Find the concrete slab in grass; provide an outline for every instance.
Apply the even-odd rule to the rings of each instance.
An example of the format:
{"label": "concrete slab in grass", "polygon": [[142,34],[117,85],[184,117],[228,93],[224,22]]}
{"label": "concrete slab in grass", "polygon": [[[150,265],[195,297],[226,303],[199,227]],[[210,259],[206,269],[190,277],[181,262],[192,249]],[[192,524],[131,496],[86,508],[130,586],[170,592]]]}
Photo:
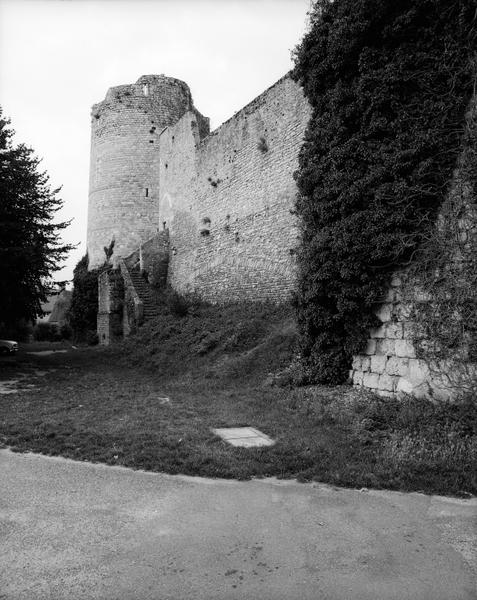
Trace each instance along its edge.
{"label": "concrete slab in grass", "polygon": [[222,428],[212,429],[213,433],[217,435],[231,445],[239,447],[250,447],[271,446],[275,444],[275,441],[265,434],[254,428],[250,427],[241,427],[237,428]]}

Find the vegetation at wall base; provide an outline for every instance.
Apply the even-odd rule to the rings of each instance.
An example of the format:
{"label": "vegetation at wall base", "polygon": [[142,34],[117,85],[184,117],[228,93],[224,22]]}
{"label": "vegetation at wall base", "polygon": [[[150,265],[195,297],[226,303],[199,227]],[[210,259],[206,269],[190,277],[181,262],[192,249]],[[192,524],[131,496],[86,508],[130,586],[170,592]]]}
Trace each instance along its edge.
{"label": "vegetation at wall base", "polygon": [[22,144],[14,145],[12,139],[15,132],[9,128],[10,121],[3,117],[0,109],[0,277],[2,284],[2,293],[0,297],[0,324],[11,330],[14,325],[27,321],[33,321],[42,314],[41,306],[52,286],[51,281],[52,274],[61,269],[61,262],[72,248],[71,245],[61,243],[60,232],[68,226],[69,222],[54,223],[55,216],[64,203],[57,196],[59,189],[51,190],[47,174],[39,171],[40,160],[34,157],[33,150]]}
{"label": "vegetation at wall base", "polygon": [[301,224],[301,243],[297,254],[299,266],[299,285],[296,304],[299,325],[302,336],[302,353],[311,380],[332,383],[345,381],[352,355],[362,351],[370,327],[379,325],[374,313],[385,295],[392,272],[409,264],[426,233],[434,224],[439,210],[449,191],[456,161],[461,149],[465,111],[472,96],[475,75],[476,13],[474,0],[400,0],[393,2],[378,0],[317,0],[312,12],[310,29],[296,50],[294,76],[301,84],[313,110],[296,174],[299,191],[295,209]]}
{"label": "vegetation at wall base", "polygon": [[75,341],[88,342],[92,342],[96,336],[98,305],[98,277],[100,272],[98,269],[88,270],[89,260],[88,253],[77,263],[73,273],[73,291],[71,305],[67,316],[68,322],[72,329]]}
{"label": "vegetation at wall base", "polygon": [[[140,327],[134,336],[112,348],[72,348],[66,343],[37,343],[21,347],[17,359],[5,359],[0,370],[0,385],[9,378],[18,380],[19,393],[4,395],[0,404],[0,443],[19,451],[30,451],[152,471],[242,479],[271,476],[309,481],[314,480],[341,486],[410,490],[463,496],[477,493],[477,404],[474,397],[454,403],[439,403],[408,397],[400,400],[384,399],[348,386],[305,386],[294,388],[284,386],[271,375],[290,362],[295,350],[296,331],[290,307],[246,305],[190,305],[186,314],[178,317],[166,305],[161,315]],[[213,434],[212,428],[254,426],[272,438],[276,445],[265,448],[234,448]],[[68,350],[47,355],[26,355],[24,350]]]}

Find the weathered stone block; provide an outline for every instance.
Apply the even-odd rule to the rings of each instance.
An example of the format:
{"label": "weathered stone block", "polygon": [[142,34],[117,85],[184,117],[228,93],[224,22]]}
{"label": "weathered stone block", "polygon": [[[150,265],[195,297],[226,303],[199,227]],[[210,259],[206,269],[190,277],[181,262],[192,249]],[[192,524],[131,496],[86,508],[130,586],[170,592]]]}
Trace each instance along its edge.
{"label": "weathered stone block", "polygon": [[391,280],[391,286],[394,287],[401,287],[402,283],[402,279],[398,275],[394,275]]}
{"label": "weathered stone block", "polygon": [[386,364],[386,373],[390,375],[405,376],[408,374],[409,366],[408,368],[409,359],[395,356],[390,356]]}
{"label": "weathered stone block", "polygon": [[387,359],[387,356],[383,355],[375,355],[371,357],[371,366],[370,368],[371,372],[382,374],[385,370],[386,363]]}
{"label": "weathered stone block", "polygon": [[361,369],[363,372],[370,371],[371,359],[369,356],[363,356],[362,359],[361,365]]}
{"label": "weathered stone block", "polygon": [[352,381],[354,385],[362,385],[363,383],[363,373],[360,371],[356,371],[352,372]]}
{"label": "weathered stone block", "polygon": [[414,386],[418,386],[422,383],[428,380],[430,376],[429,368],[425,361],[418,359],[414,359],[410,358],[409,361],[409,370],[408,379],[412,382]]}
{"label": "weathered stone block", "polygon": [[383,304],[378,310],[375,314],[383,323],[387,322],[391,320],[392,310],[392,304]]}
{"label": "weathered stone block", "polygon": [[362,366],[362,356],[360,355],[353,357],[352,365],[352,369],[355,370],[361,370]]}
{"label": "weathered stone block", "polygon": [[403,339],[401,340],[395,340],[395,354],[399,357],[415,358],[415,350],[413,344],[408,340]]}
{"label": "weathered stone block", "polygon": [[374,339],[370,339],[367,341],[367,345],[365,350],[365,354],[367,355],[371,355],[375,354],[376,350],[376,340]]}
{"label": "weathered stone block", "polygon": [[384,397],[391,398],[395,396],[395,393],[389,391],[377,389],[375,393],[379,396],[382,397]]}
{"label": "weathered stone block", "polygon": [[408,304],[402,303],[400,301],[400,303],[394,306],[394,314],[398,321],[403,321],[408,320],[411,316],[412,312],[412,308],[413,307]]}
{"label": "weathered stone block", "polygon": [[366,388],[374,389],[378,388],[379,379],[379,375],[376,373],[364,373],[363,376],[363,386],[368,387]]}
{"label": "weathered stone block", "polygon": [[381,374],[379,378],[378,385],[378,389],[391,392],[394,391],[395,383],[395,377],[385,374]]}
{"label": "weathered stone block", "polygon": [[385,336],[383,337],[394,339],[403,339],[403,328],[402,323],[398,322],[388,322],[385,327]]}
{"label": "weathered stone block", "polygon": [[377,340],[376,353],[388,356],[391,356],[395,354],[395,340],[387,339]]}
{"label": "weathered stone block", "polygon": [[386,337],[385,334],[385,327],[384,325],[380,326],[381,327],[371,329],[370,332],[370,337],[374,339],[378,338],[382,338]]}
{"label": "weathered stone block", "polygon": [[408,380],[402,377],[398,379],[396,387],[396,391],[399,392],[403,393],[410,394],[413,392],[413,387],[412,383]]}

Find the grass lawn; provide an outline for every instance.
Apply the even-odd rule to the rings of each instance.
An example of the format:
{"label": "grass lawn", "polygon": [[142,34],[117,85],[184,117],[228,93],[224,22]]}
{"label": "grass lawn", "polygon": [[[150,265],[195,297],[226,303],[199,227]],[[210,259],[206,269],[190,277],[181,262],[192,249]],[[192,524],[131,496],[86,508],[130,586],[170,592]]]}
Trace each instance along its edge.
{"label": "grass lawn", "polygon": [[[470,402],[451,406],[407,399],[400,402],[382,399],[345,387],[312,386],[293,389],[266,385],[267,367],[289,359],[293,331],[288,321],[278,312],[259,333],[257,322],[231,319],[229,314],[221,313],[229,328],[213,319],[206,325],[204,314],[174,317],[158,322],[156,335],[152,326],[115,350],[78,348],[50,355],[30,355],[21,350],[17,359],[5,359],[0,365],[0,380],[24,374],[18,393],[0,395],[0,443],[19,451],[31,451],[155,471],[240,479],[269,476],[328,482],[336,485],[411,490],[458,495],[477,492],[477,406]],[[275,446],[262,448],[234,448],[210,432],[212,427],[253,426],[276,440]],[[35,386],[22,389],[22,381]],[[176,324],[176,334],[166,329]]]}

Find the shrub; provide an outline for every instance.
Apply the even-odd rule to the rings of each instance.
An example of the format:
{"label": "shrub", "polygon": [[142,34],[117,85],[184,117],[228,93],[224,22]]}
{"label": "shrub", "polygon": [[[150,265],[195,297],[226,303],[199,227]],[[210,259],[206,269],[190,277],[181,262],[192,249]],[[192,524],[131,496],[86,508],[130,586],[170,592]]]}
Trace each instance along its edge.
{"label": "shrub", "polygon": [[187,315],[189,311],[190,306],[187,298],[176,291],[171,289],[166,292],[165,300],[166,298],[166,304],[168,308],[172,314],[179,317],[183,317]]}
{"label": "shrub", "polygon": [[88,330],[85,336],[85,340],[88,345],[97,345],[99,341],[99,339],[96,331],[94,330]]}
{"label": "shrub", "polygon": [[1,324],[0,329],[0,338],[5,339],[10,339],[15,340],[21,342],[28,342],[33,333],[33,326],[31,322],[25,319],[19,319],[16,323],[6,326],[5,324]]}
{"label": "shrub", "polygon": [[33,332],[33,336],[35,341],[48,341],[53,342],[61,340],[61,336],[57,326],[49,323],[37,323],[34,327]]}
{"label": "shrub", "polygon": [[69,340],[71,339],[73,335],[73,331],[70,325],[66,323],[60,327],[60,334],[61,338],[65,340]]}
{"label": "shrub", "polygon": [[87,253],[78,263],[74,270],[72,302],[67,317],[73,332],[74,339],[78,341],[85,341],[89,330],[93,330],[96,328],[98,307],[98,280],[99,270],[88,270],[89,259]]}
{"label": "shrub", "polygon": [[474,73],[472,63],[476,48],[475,0],[399,0],[392,2],[377,0],[317,0],[311,16],[311,28],[297,49],[294,76],[302,85],[313,110],[300,156],[296,177],[300,193],[296,202],[296,211],[301,223],[302,235],[297,255],[299,267],[298,320],[302,336],[302,352],[317,381],[334,383],[345,381],[352,355],[361,352],[370,328],[379,324],[374,313],[388,286],[392,272],[411,261],[429,226],[434,222],[447,193],[461,145],[465,112],[473,92]]}

